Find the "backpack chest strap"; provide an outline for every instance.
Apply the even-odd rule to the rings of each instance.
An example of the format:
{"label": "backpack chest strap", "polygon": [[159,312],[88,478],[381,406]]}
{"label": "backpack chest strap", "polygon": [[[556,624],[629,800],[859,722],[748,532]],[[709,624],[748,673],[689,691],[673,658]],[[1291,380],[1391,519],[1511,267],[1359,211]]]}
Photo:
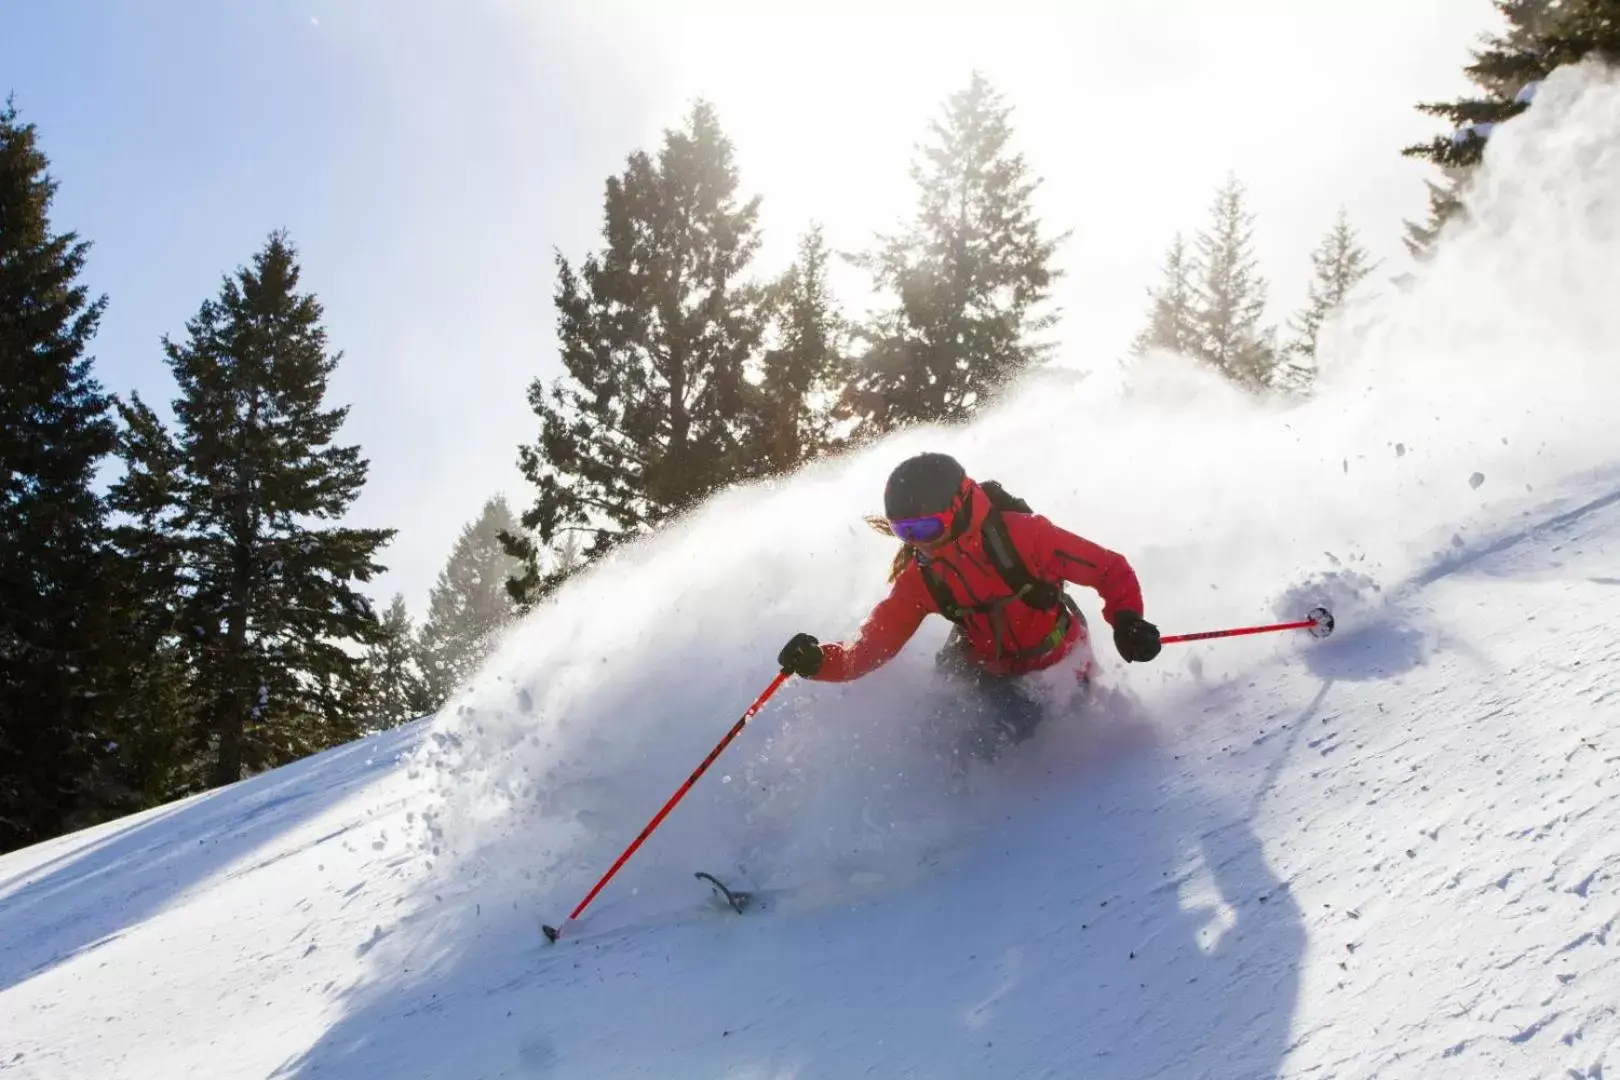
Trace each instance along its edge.
{"label": "backpack chest strap", "polygon": [[[919,569],[941,615],[954,624],[961,625],[972,615],[984,615],[989,619],[991,632],[996,644],[996,661],[1020,661],[1039,657],[1060,646],[1066,638],[1075,618],[1083,618],[1073,600],[1059,587],[1036,581],[1011,594],[988,601],[970,605],[960,604],[940,577],[926,565],[920,565]],[[1006,635],[1004,608],[1016,601],[1029,602],[1028,595],[1032,588],[1041,585],[1051,587],[1058,597],[1057,617],[1051,630],[1032,646],[1009,651],[1004,648]],[[1049,604],[1032,605],[1044,609],[1051,608]]]}

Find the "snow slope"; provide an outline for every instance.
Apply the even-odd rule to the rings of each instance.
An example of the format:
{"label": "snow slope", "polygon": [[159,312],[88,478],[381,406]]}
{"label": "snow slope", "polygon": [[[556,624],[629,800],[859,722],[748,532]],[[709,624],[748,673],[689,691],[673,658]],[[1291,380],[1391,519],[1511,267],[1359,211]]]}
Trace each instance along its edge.
{"label": "snow slope", "polygon": [[[1323,394],[1309,406],[1266,412],[1169,358],[1076,385],[1041,383],[965,432],[916,433],[769,488],[733,492],[577,583],[520,627],[442,715],[234,786],[0,858],[0,1075],[26,1077],[1399,1077],[1569,1077],[1597,1080],[1620,1069],[1620,823],[1614,723],[1620,696],[1620,363],[1620,83],[1579,69],[1550,78],[1529,111],[1494,132],[1472,226],[1403,293],[1388,288],[1330,335]],[[1144,580],[1150,617],[1176,632],[1333,606],[1340,626],[1332,640],[1254,638],[1169,648],[1155,665],[1123,667],[1103,640],[1106,694],[1084,710],[1064,701],[1033,743],[991,767],[962,771],[943,752],[972,720],[945,708],[930,670],[937,625],[881,673],[843,688],[790,682],[559,944],[546,944],[538,924],[559,921],[771,677],[775,650],[793,630],[846,634],[879,592],[889,545],[860,524],[896,458],[922,445],[943,446],[1078,530],[1129,553]],[[740,917],[713,908],[692,870],[709,868],[768,893],[761,909]]]}

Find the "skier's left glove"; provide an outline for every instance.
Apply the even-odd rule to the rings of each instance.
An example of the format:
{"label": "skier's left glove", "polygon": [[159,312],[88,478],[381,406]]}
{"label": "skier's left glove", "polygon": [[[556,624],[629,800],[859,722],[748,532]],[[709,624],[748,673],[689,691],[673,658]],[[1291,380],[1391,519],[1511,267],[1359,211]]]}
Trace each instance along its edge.
{"label": "skier's left glove", "polygon": [[789,640],[779,654],[779,664],[784,672],[795,674],[805,678],[813,678],[821,669],[823,662],[823,653],[817,638],[807,633],[799,633]]}
{"label": "skier's left glove", "polygon": [[1116,648],[1122,658],[1129,662],[1147,662],[1153,660],[1162,649],[1159,629],[1135,611],[1125,610],[1115,614],[1113,625]]}

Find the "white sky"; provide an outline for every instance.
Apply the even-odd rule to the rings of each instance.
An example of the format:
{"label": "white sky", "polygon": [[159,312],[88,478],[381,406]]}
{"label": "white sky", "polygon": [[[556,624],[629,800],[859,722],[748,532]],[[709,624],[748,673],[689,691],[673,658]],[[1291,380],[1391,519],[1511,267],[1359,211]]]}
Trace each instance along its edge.
{"label": "white sky", "polygon": [[792,235],[814,216],[823,219],[837,245],[859,246],[907,212],[911,190],[906,168],[929,119],[977,66],[1013,104],[1021,147],[1045,183],[1042,200],[1052,231],[1075,230],[1062,259],[1072,275],[1063,290],[1077,364],[1119,347],[1143,319],[1144,290],[1173,231],[1201,226],[1212,191],[1230,169],[1249,185],[1260,220],[1256,239],[1281,303],[1291,305],[1302,291],[1308,250],[1344,203],[1374,248],[1396,255],[1400,217],[1423,212],[1425,166],[1398,157],[1398,147],[1436,132],[1436,124],[1411,109],[1416,100],[1457,90],[1468,44],[1491,17],[1482,3],[1312,5],[1176,2],[1062,5],[1014,0],[993,5],[832,2],[798,14],[791,5],[684,4],[649,18],[646,5],[610,1],[597,8],[619,43],[632,22],[637,75],[661,107],[645,128],[647,141],[695,95],[710,97],[737,143],[745,185],[766,195],[765,224],[782,259]]}

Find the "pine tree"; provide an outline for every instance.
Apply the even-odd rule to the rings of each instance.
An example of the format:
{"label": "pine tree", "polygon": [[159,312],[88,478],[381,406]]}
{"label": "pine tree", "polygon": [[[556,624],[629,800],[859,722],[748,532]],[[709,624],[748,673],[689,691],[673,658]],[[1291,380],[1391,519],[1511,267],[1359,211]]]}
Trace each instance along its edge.
{"label": "pine tree", "polygon": [[206,729],[188,637],[184,630],[185,602],[182,589],[185,548],[177,496],[185,459],[156,414],[135,395],[129,402],[115,402],[122,421],[118,453],[123,461],[140,460],[141,468],[129,471],[113,486],[110,501],[119,513],[111,532],[118,557],[112,606],[120,655],[125,657],[110,695],[114,704],[111,735],[118,749],[96,777],[105,803],[128,813],[206,786],[208,774],[198,736]]}
{"label": "pine tree", "polygon": [[507,579],[521,567],[503,548],[501,536],[514,534],[518,527],[504,498],[497,496],[487,501],[478,519],[463,528],[429,597],[430,609],[421,631],[420,647],[428,701],[436,709],[482,664],[499,634],[516,616],[516,606],[506,587]]}
{"label": "pine tree", "polygon": [[1042,311],[1059,272],[1050,263],[1061,237],[1044,237],[1032,204],[1038,184],[1022,154],[1012,151],[1011,109],[981,74],[974,71],[968,87],[947,99],[943,117],[930,125],[932,139],[910,171],[919,193],[915,218],[899,236],[880,237],[877,249],[855,260],[872,274],[876,290],[892,297],[892,306],[878,315],[862,335],[871,345],[854,370],[843,408],[861,423],[860,435],[874,436],[914,422],[956,422],[968,417],[1008,381],[1045,357],[1052,347],[1039,336],[1056,324],[1056,311]]}
{"label": "pine tree", "polygon": [[1417,106],[1419,111],[1451,120],[1454,132],[1403,149],[1403,155],[1428,159],[1441,169],[1441,181],[1428,181],[1428,215],[1424,222],[1405,221],[1405,244],[1412,257],[1421,262],[1430,257],[1445,225],[1464,216],[1463,192],[1472,169],[1480,162],[1487,136],[1494,126],[1520,112],[1526,103],[1515,98],[1526,83],[1546,73],[1502,77],[1503,67],[1519,66],[1532,55],[1536,28],[1544,25],[1560,0],[1494,0],[1494,5],[1508,22],[1507,33],[1485,37],[1483,47],[1473,52],[1474,62],[1464,70],[1486,95],[1466,98],[1450,103],[1424,103]]}
{"label": "pine tree", "polygon": [[563,532],[548,546],[542,549],[532,533],[520,529],[501,532],[500,537],[503,548],[515,563],[515,571],[506,579],[506,589],[518,615],[528,614],[567,580],[587,565],[578,531]]}
{"label": "pine tree", "polygon": [[1429,160],[1443,169],[1443,183],[1430,185],[1429,216],[1424,223],[1407,222],[1407,249],[1420,260],[1428,257],[1443,226],[1463,214],[1463,192],[1471,172],[1482,159],[1485,146],[1495,126],[1523,112],[1533,98],[1534,86],[1558,67],[1593,57],[1612,64],[1620,59],[1620,0],[1494,0],[1494,5],[1507,24],[1504,32],[1486,36],[1464,71],[1481,93],[1449,102],[1422,103],[1416,107],[1424,113],[1446,119],[1452,124],[1453,133],[1402,149],[1403,154]]}
{"label": "pine tree", "polygon": [[1468,168],[1478,164],[1491,128],[1521,112],[1528,102],[1516,100],[1523,87],[1551,72],[1540,55],[1542,38],[1560,17],[1566,5],[1562,0],[1494,0],[1494,5],[1507,22],[1507,32],[1485,37],[1481,48],[1472,51],[1473,60],[1463,71],[1485,93],[1447,103],[1424,103],[1417,106],[1419,111],[1451,121],[1455,133],[1404,149],[1403,153],[1453,168]]}
{"label": "pine tree", "polygon": [[1259,391],[1269,384],[1277,360],[1272,331],[1259,326],[1266,304],[1266,283],[1260,275],[1252,249],[1253,215],[1245,208],[1245,187],[1234,177],[1229,177],[1214,197],[1211,227],[1197,236],[1194,264],[1194,288],[1197,305],[1192,352],[1241,386]]}
{"label": "pine tree", "polygon": [[1561,65],[1595,60],[1612,67],[1620,63],[1620,0],[1560,0],[1555,12],[1539,30],[1539,65],[1522,56],[1488,60],[1494,67],[1496,77],[1505,82],[1532,72],[1537,80]]}
{"label": "pine tree", "polygon": [[1186,356],[1196,355],[1197,314],[1196,297],[1191,275],[1193,268],[1187,254],[1183,236],[1179,231],[1174,237],[1164,259],[1161,282],[1158,288],[1148,290],[1152,301],[1148,323],[1132,342],[1130,355],[1140,358],[1151,350],[1163,350]]}
{"label": "pine tree", "polygon": [[551,572],[565,579],[584,567],[585,563],[579,538],[577,533],[569,533],[552,546]]}
{"label": "pine tree", "polygon": [[1405,221],[1403,243],[1413,259],[1420,262],[1426,260],[1432,252],[1445,225],[1462,212],[1460,192],[1467,170],[1442,166],[1442,182],[1424,180],[1428,193],[1428,216],[1424,222]]}
{"label": "pine tree", "polygon": [[763,416],[758,430],[764,441],[756,456],[756,469],[763,474],[784,474],[833,447],[833,407],[847,376],[847,328],[832,299],[827,270],[829,254],[819,225],[802,237],[797,259],[770,293],[775,344],[763,354],[760,393]]}
{"label": "pine tree", "polygon": [[[537,443],[520,447],[520,467],[539,492],[521,520],[544,547],[571,529],[591,538],[583,554],[592,561],[626,539],[648,531],[752,470],[747,420],[756,410],[755,391],[745,376],[763,335],[763,310],[756,290],[741,280],[759,244],[756,229],[759,199],[740,204],[733,151],[710,104],[699,102],[680,130],[667,130],[658,156],[633,152],[623,173],[606,181],[604,251],[587,257],[578,271],[558,253],[557,313],[565,374],[548,389],[537,379],[529,388],[529,401],[541,424]],[[547,586],[538,573],[524,599]],[[523,553],[523,538],[514,538],[514,553]],[[537,557],[531,540],[527,560]]]}
{"label": "pine tree", "polygon": [[1294,334],[1284,352],[1286,360],[1279,370],[1277,380],[1280,388],[1292,393],[1307,391],[1314,377],[1318,337],[1325,320],[1343,305],[1357,285],[1375,269],[1368,252],[1360,243],[1349,221],[1347,210],[1341,208],[1333,226],[1312,254],[1313,276],[1308,286],[1306,305],[1289,324]]}
{"label": "pine tree", "polygon": [[436,705],[428,690],[415,628],[402,596],[396,593],[382,619],[379,639],[371,646],[368,658],[372,698],[368,711],[370,729],[392,728],[431,713]]}
{"label": "pine tree", "polygon": [[10,102],[0,112],[0,597],[0,800],[0,852],[59,832],[80,800],[87,776],[102,749],[103,703],[98,692],[105,667],[105,507],[94,489],[95,472],[116,442],[109,401],[93,374],[87,350],[105,307],[105,296],[92,300],[79,280],[90,245],[71,232],[52,234],[50,209],[56,189],[32,124],[23,124]]}
{"label": "pine tree", "polygon": [[354,588],[383,569],[372,560],[394,531],[322,525],[342,517],[360,493],[369,467],[358,447],[333,445],[348,408],[325,408],[327,381],[341,357],[328,351],[317,298],[297,292],[300,274],[294,250],[283,234],[275,233],[247,267],[224,280],[218,299],[204,302],[180,344],[164,338],[168,365],[177,380],[176,433],[170,435],[137,396],[124,410],[127,424],[142,437],[125,441],[126,480],[114,491],[117,505],[139,507],[138,492],[167,489],[166,523],[176,552],[177,630],[191,668],[202,728],[191,733],[195,749],[212,759],[211,783],[227,783],[355,736],[364,726],[366,691],[362,648],[376,641],[381,629],[366,597]]}

